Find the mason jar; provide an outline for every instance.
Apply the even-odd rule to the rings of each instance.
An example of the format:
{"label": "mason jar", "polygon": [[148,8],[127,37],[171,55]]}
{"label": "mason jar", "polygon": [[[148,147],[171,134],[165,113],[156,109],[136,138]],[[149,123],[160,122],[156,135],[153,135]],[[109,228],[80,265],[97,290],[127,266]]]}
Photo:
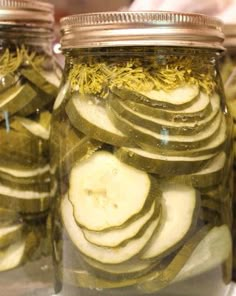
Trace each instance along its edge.
{"label": "mason jar", "polygon": [[[225,91],[227,103],[230,111],[233,118],[233,146],[234,166],[233,168],[234,180],[233,184],[236,184],[235,171],[236,141],[235,143],[236,131],[235,121],[236,119],[236,60],[236,35],[235,31],[236,27],[236,24],[230,23],[232,24],[225,24],[224,26],[225,40],[224,45],[227,50],[223,56],[221,60],[220,69]],[[236,280],[236,218],[233,221],[233,242],[234,240],[233,247],[233,279]],[[236,198],[234,193],[233,206],[234,218],[236,213]]]}
{"label": "mason jar", "polygon": [[48,239],[48,227],[49,223],[48,216],[52,197],[56,191],[56,183],[51,185],[49,158],[49,136],[52,105],[56,96],[59,85],[61,70],[52,54],[52,50],[54,14],[54,7],[44,2],[22,0],[18,1],[8,1],[0,0],[0,7],[0,273],[0,285],[6,295],[28,295],[29,291],[34,291],[43,287],[45,282],[49,283],[47,263],[50,247],[50,243]]}
{"label": "mason jar", "polygon": [[55,292],[62,296],[136,295],[177,296],[220,296],[227,295],[231,278],[232,239],[231,234],[231,196],[230,192],[232,161],[232,121],[225,103],[224,94],[218,67],[218,60],[223,50],[223,35],[220,21],[203,15],[168,12],[112,12],[70,16],[62,19],[62,47],[66,60],[64,81],[54,106],[51,129],[51,166],[55,170],[58,186],[53,215],[53,253],[55,272]]}

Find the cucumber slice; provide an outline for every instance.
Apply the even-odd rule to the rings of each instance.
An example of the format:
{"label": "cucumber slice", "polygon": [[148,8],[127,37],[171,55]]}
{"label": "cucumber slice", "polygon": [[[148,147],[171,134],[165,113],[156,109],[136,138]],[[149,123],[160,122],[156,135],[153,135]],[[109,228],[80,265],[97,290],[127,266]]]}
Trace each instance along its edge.
{"label": "cucumber slice", "polygon": [[159,291],[172,283],[183,267],[191,256],[194,251],[198,245],[200,241],[202,241],[209,231],[209,227],[210,226],[206,225],[197,232],[185,243],[177,253],[170,263],[165,267],[163,271],[155,271],[149,275],[147,275],[147,278],[142,278],[137,285],[138,289],[146,293],[151,293]]}
{"label": "cucumber slice", "polygon": [[6,91],[7,89],[12,87],[17,84],[20,80],[19,76],[16,73],[12,74],[14,73],[10,73],[4,76],[0,76],[0,93],[2,93]]}
{"label": "cucumber slice", "polygon": [[25,213],[38,213],[44,211],[46,211],[50,206],[51,197],[54,196],[56,190],[56,186],[52,189],[51,193],[49,192],[22,191],[10,188],[1,184],[0,187],[0,203],[1,207],[13,209],[20,212]]}
{"label": "cucumber slice", "polygon": [[3,248],[8,246],[12,243],[18,240],[22,236],[23,232],[22,233],[23,227],[23,226],[20,222],[20,224],[11,225],[3,227],[1,224],[0,231],[0,248]]}
{"label": "cucumber slice", "polygon": [[54,111],[58,109],[59,109],[60,105],[61,106],[68,91],[70,86],[70,84],[68,81],[59,91],[59,92],[54,103],[53,108]]}
{"label": "cucumber slice", "polygon": [[162,109],[154,107],[149,106],[128,100],[122,100],[122,103],[129,108],[139,113],[156,118],[161,118],[173,122],[197,122],[205,119],[209,116],[212,111],[211,99],[206,93],[200,92],[198,99],[194,102],[192,106],[186,108],[178,111]]}
{"label": "cucumber slice", "polygon": [[85,134],[90,137],[109,144],[119,146],[130,146],[130,141],[128,137],[123,134],[120,130],[116,128],[110,120],[104,107],[98,99],[94,97],[88,96],[77,95],[77,96],[72,97],[66,106],[66,112],[72,125],[77,129]]}
{"label": "cucumber slice", "polygon": [[167,109],[176,110],[180,110],[190,106],[194,103],[197,98],[199,94],[199,87],[196,85],[184,85],[180,87],[173,90],[168,91],[160,90],[153,90],[146,92],[138,92],[132,91],[128,89],[122,88],[113,88],[112,91],[113,92],[122,98],[127,100],[131,100],[151,106]]}
{"label": "cucumber slice", "polygon": [[107,109],[110,117],[114,124],[118,128],[123,131],[123,133],[132,138],[139,146],[141,142],[142,143],[149,145],[155,149],[159,148],[163,150],[181,150],[196,149],[201,148],[207,145],[214,138],[218,131],[222,122],[222,114],[220,113],[216,116],[212,123],[210,123],[208,127],[202,131],[201,130],[198,134],[186,136],[178,135],[180,136],[169,135],[168,129],[163,128],[161,133],[153,132],[146,128],[141,127],[131,123],[126,119],[121,116],[114,110],[108,105]]}
{"label": "cucumber slice", "polygon": [[[8,116],[10,116],[16,113],[33,100],[37,95],[37,94],[32,87],[28,84],[23,84],[25,85],[18,85],[8,89],[2,94],[0,94],[0,111],[4,111],[8,112]],[[0,120],[5,120],[3,112],[0,112]]]}
{"label": "cucumber slice", "polygon": [[44,140],[49,140],[49,138],[50,130],[44,127],[39,123],[30,119],[17,116],[15,119],[16,120],[27,130],[33,135],[40,138]]}
{"label": "cucumber slice", "polygon": [[94,153],[91,157],[75,165],[71,171],[70,178],[69,199],[73,206],[75,219],[79,225],[89,230],[96,231],[106,230],[121,226],[131,219],[136,218],[148,203],[160,197],[160,192],[155,184],[145,172],[136,169],[121,162],[111,153],[103,151],[99,151]]}
{"label": "cucumber slice", "polygon": [[159,117],[155,117],[148,115],[143,114],[136,111],[126,106],[124,102],[119,99],[119,97],[110,97],[108,102],[109,102],[111,108],[120,116],[125,118],[126,120],[135,125],[146,128],[154,132],[162,133],[165,128],[169,135],[185,135],[190,136],[198,133],[209,126],[213,121],[219,112],[220,110],[220,99],[218,95],[214,95],[211,100],[212,107],[212,111],[206,119],[200,120],[196,122],[176,122],[164,119]]}
{"label": "cucumber slice", "polygon": [[43,182],[48,183],[50,182],[50,171],[49,173],[50,168],[48,164],[43,167],[41,167],[34,169],[27,169],[23,170],[15,169],[7,168],[9,167],[0,166],[0,180],[9,181],[9,183],[26,184],[35,184]]}
{"label": "cucumber slice", "polygon": [[[83,288],[96,289],[106,289],[127,287],[136,285],[137,289],[148,293],[160,290],[165,287],[169,285],[180,271],[191,255],[194,250],[202,239],[206,236],[209,231],[209,226],[204,227],[195,234],[189,240],[180,250],[175,256],[170,263],[163,268],[159,268],[152,272],[137,278],[133,278],[125,280],[114,281],[104,280],[89,273],[89,272],[82,270],[74,270],[69,268],[65,268],[59,267],[59,275],[62,282],[70,285]],[[137,291],[137,295],[138,293],[141,291]]]}
{"label": "cucumber slice", "polygon": [[147,172],[162,175],[166,175],[170,176],[184,174],[190,174],[199,171],[201,168],[206,166],[213,158],[214,154],[205,155],[201,156],[166,156],[161,154],[148,152],[137,148],[132,148],[122,147],[117,149],[115,153],[118,159],[127,164],[133,166],[138,169],[143,170]]}
{"label": "cucumber slice", "polygon": [[109,264],[103,264],[89,258],[85,257],[84,259],[101,277],[101,275],[109,279],[109,278],[112,279],[117,280],[120,278],[134,278],[142,275],[145,273],[149,272],[153,267],[158,265],[158,263],[154,263],[146,261],[142,261],[138,259],[131,260],[127,262],[120,264],[113,265]]}
{"label": "cucumber slice", "polygon": [[156,203],[154,202],[151,207],[149,211],[135,220],[133,223],[129,224],[125,227],[117,229],[104,232],[95,232],[84,229],[82,230],[85,237],[89,242],[99,246],[110,247],[116,247],[127,242],[129,240],[136,236],[140,231],[143,227],[153,216],[155,212],[156,207]]}
{"label": "cucumber slice", "polygon": [[[181,151],[177,151],[176,149],[169,150],[168,144],[160,149],[159,147],[155,147],[152,145],[143,142],[138,145],[145,150],[154,153],[158,153],[162,152],[163,155],[170,156],[192,156],[190,157],[197,156],[208,155],[210,154],[217,153],[221,152],[224,148],[228,135],[225,117],[223,117],[222,120],[221,124],[218,130],[214,136],[210,141],[210,142],[200,148],[196,149],[191,149],[187,146],[186,149]],[[166,146],[168,149],[164,149]]]}
{"label": "cucumber slice", "polygon": [[21,69],[20,74],[24,77],[39,89],[48,95],[49,95],[55,98],[57,95],[58,89],[60,82],[60,81],[56,74],[52,72],[41,71],[41,72],[38,71],[33,68],[23,68],[25,69]]}
{"label": "cucumber slice", "polygon": [[90,243],[85,239],[81,228],[77,224],[73,216],[73,208],[68,198],[67,197],[62,200],[61,206],[61,210],[62,220],[65,228],[70,238],[74,244],[84,255],[97,261],[102,263],[113,264],[118,264],[126,261],[130,259],[142,251],[142,250],[151,238],[157,227],[159,223],[160,217],[158,216],[153,220],[151,220],[146,226],[143,234],[131,240],[123,247],[111,248],[101,247],[94,245]]}
{"label": "cucumber slice", "polygon": [[225,224],[221,226],[212,228],[202,241],[198,245],[176,278],[175,281],[185,280],[192,277],[202,274],[213,269],[227,260],[231,253],[232,249],[232,243],[231,234],[229,228]]}
{"label": "cucumber slice", "polygon": [[38,138],[28,134],[28,133],[19,132],[12,129],[8,132],[6,129],[2,128],[0,130],[0,137],[1,141],[0,150],[0,166],[5,166],[9,168],[16,169],[23,169],[30,168],[32,169],[39,166],[39,162],[41,166],[48,162],[46,158],[44,158],[41,152],[40,146],[40,142]]}
{"label": "cucumber slice", "polygon": [[[163,214],[160,222],[160,226],[158,230],[154,235],[145,250],[141,257],[143,259],[161,258],[170,254],[184,243],[193,229],[196,225],[198,216],[199,208],[199,202],[196,190],[192,187],[183,185],[175,184],[168,184],[163,186],[162,205]],[[176,224],[178,226],[176,229]]]}
{"label": "cucumber slice", "polygon": [[222,177],[224,176],[225,167],[226,163],[226,154],[223,152],[221,152],[213,159],[211,161],[207,166],[198,172],[191,175],[191,179],[193,186],[198,188],[214,186],[218,184],[222,181]]}
{"label": "cucumber slice", "polygon": [[11,245],[7,248],[3,250],[0,251],[0,270],[1,272],[5,271],[10,270],[17,267],[22,264],[24,259],[24,255],[26,244],[25,240],[23,239]]}

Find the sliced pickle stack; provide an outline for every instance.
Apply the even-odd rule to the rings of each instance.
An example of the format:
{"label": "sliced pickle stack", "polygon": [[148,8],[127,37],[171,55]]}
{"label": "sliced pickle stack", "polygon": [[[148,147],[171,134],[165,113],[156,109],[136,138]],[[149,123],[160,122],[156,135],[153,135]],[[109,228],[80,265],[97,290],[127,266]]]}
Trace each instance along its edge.
{"label": "sliced pickle stack", "polygon": [[[65,284],[88,289],[116,289],[130,286],[144,293],[156,292],[172,284],[218,269],[224,270],[231,255],[232,244],[230,231],[231,223],[229,216],[231,205],[231,200],[228,195],[229,177],[231,166],[229,132],[229,118],[223,111],[221,99],[216,87],[209,89],[204,88],[202,83],[193,80],[185,81],[168,89],[151,87],[149,90],[131,87],[127,81],[122,84],[122,70],[119,64],[116,69],[104,63],[101,67],[104,73],[118,73],[118,78],[103,80],[98,69],[94,78],[87,76],[83,85],[83,77],[72,73],[70,77],[77,77],[72,81],[70,92],[64,88],[64,95],[56,103],[56,112],[62,111],[63,115],[54,118],[52,136],[53,156],[59,168],[60,192],[62,198],[57,200],[56,219],[57,229],[53,246],[60,279]],[[136,80],[133,75],[129,82]],[[78,81],[79,87],[74,87]]]}
{"label": "sliced pickle stack", "polygon": [[[33,52],[23,47],[9,53],[8,60],[3,58],[5,72],[1,73],[0,83],[0,207],[1,211],[0,226],[0,271],[11,269],[32,259],[40,257],[43,242],[46,238],[46,220],[52,197],[56,191],[56,183],[51,185],[49,158],[49,140],[51,113],[52,105],[54,101],[59,84],[59,77],[51,69],[44,70],[45,65],[49,66],[49,58],[45,54]],[[11,73],[6,70],[11,62]]]}

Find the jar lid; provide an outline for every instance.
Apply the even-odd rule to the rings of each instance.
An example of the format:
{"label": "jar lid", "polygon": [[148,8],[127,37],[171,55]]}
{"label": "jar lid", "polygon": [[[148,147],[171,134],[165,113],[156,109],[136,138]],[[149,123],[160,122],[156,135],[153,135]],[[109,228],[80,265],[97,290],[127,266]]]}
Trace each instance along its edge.
{"label": "jar lid", "polygon": [[172,46],[208,48],[213,48],[223,50],[222,43],[224,39],[224,35],[222,31],[222,22],[216,18],[198,14],[161,11],[149,12],[109,12],[73,15],[61,19],[61,28],[62,34],[61,43],[63,49],[70,48],[110,47],[119,46]]}
{"label": "jar lid", "polygon": [[26,25],[38,27],[43,27],[52,29],[54,22],[54,5],[46,2],[31,0],[0,0],[0,25]]}
{"label": "jar lid", "polygon": [[226,23],[228,24],[224,24],[223,30],[225,35],[225,40],[224,45],[227,49],[230,48],[236,48],[236,23]]}

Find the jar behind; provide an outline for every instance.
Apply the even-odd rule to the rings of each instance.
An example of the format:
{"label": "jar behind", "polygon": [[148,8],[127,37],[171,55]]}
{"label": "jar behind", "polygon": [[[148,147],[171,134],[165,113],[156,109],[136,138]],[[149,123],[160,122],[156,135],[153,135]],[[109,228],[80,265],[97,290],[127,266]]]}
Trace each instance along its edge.
{"label": "jar behind", "polygon": [[[203,16],[160,12],[162,13],[111,13],[74,16],[62,20],[62,46],[66,55],[65,82],[61,89],[53,111],[51,138],[51,166],[55,168],[58,184],[53,223],[53,253],[56,277],[55,292],[62,296],[137,295],[178,296],[217,296],[227,295],[231,278],[232,243],[231,234],[231,205],[232,197],[230,193],[232,162],[231,138],[232,122],[225,105],[223,89],[217,66],[217,62],[221,49],[222,33],[218,21]],[[204,25],[205,35],[210,34],[214,47],[196,33]],[[97,24],[96,37],[93,30]]]}
{"label": "jar behind", "polygon": [[[230,111],[233,117],[234,126],[233,129],[233,136],[234,142],[233,146],[234,156],[234,181],[232,187],[235,187],[235,167],[236,145],[235,141],[236,133],[235,121],[236,119],[236,37],[235,33],[236,25],[234,24],[225,24],[224,29],[226,37],[225,42],[225,46],[227,50],[221,60],[221,73],[224,85],[227,103]],[[233,266],[233,279],[236,280],[236,221],[234,218],[233,222],[233,234],[234,242],[233,247],[234,245]],[[236,198],[234,193],[233,203],[233,207],[234,217],[236,213]]]}
{"label": "jar behind", "polygon": [[51,266],[48,266],[50,249],[50,243],[48,233],[51,223],[48,215],[52,198],[56,190],[56,184],[51,184],[49,161],[49,148],[48,144],[52,106],[59,86],[61,71],[54,58],[52,52],[54,13],[54,7],[44,2],[32,1],[13,1],[0,1],[0,247],[1,251],[0,262],[0,285],[5,295],[30,295],[44,289],[43,295],[45,295],[45,288],[51,287],[52,275]]}

